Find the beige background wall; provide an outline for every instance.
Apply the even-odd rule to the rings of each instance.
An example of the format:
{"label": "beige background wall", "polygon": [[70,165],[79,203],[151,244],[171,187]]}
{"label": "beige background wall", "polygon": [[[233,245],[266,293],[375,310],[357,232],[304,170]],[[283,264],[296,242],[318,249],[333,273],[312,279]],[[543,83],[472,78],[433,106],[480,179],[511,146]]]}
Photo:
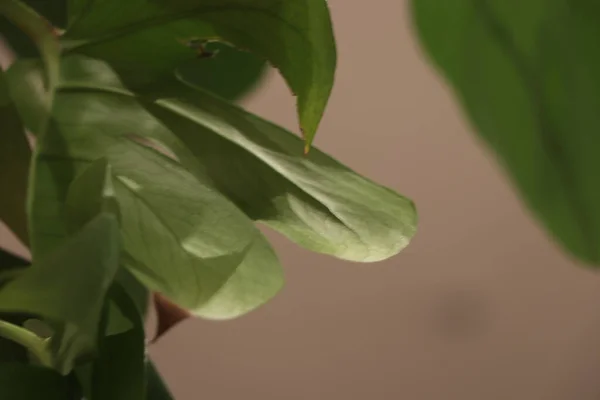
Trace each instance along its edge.
{"label": "beige background wall", "polygon": [[[274,301],[258,311],[233,322],[188,321],[150,349],[178,400],[319,400],[405,399],[410,400],[600,400],[600,277],[568,260],[530,219],[488,153],[470,132],[442,82],[424,62],[409,28],[405,0],[330,0],[340,50],[336,87],[316,144],[362,173],[416,200],[421,220],[418,236],[406,251],[390,261],[374,265],[356,265],[309,253],[275,235],[271,235],[286,267],[287,287]],[[296,125],[293,101],[281,79],[272,73],[262,88],[247,103],[250,109],[294,130]]]}

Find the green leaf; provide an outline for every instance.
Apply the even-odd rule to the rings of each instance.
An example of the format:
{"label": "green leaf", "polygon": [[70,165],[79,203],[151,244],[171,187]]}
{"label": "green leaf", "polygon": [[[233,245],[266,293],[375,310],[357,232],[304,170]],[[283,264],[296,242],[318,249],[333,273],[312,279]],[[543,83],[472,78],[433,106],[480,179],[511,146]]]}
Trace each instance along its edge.
{"label": "green leaf", "polygon": [[159,75],[172,72],[184,61],[195,57],[202,40],[216,40],[226,42],[264,58],[279,69],[293,93],[297,96],[300,124],[305,136],[307,148],[312,141],[323,113],[332,88],[336,61],[336,52],[329,12],[325,0],[177,0],[161,2],[147,0],[123,1],[117,0],[99,1],[76,1],[75,15],[65,35],[64,43],[71,51],[106,60],[130,81],[151,82]]}
{"label": "green leaf", "polygon": [[[19,57],[37,57],[39,52],[34,41],[19,28],[0,17],[0,28],[3,38],[7,40],[9,45]],[[65,27],[67,11],[66,4],[67,0],[25,0],[24,3],[51,23],[57,27]]]}
{"label": "green leaf", "polygon": [[0,387],[2,391],[2,398],[9,400],[73,400],[74,398],[70,391],[67,378],[64,377],[50,369],[18,363],[0,363]]}
{"label": "green leaf", "polygon": [[118,206],[115,202],[113,181],[111,168],[106,159],[102,158],[94,161],[82,171],[70,185],[65,204],[68,229],[73,230],[77,230],[101,213],[106,212],[119,216]]}
{"label": "green leaf", "polygon": [[595,133],[600,127],[600,51],[596,39],[600,34],[600,8],[596,2],[577,0],[568,2],[535,0],[524,2],[497,0],[464,0],[449,2],[418,0],[412,3],[414,18],[423,46],[451,85],[478,133],[495,152],[499,160],[535,215],[566,249],[581,259],[593,264],[600,264],[600,186],[596,174],[600,167],[600,137]]}
{"label": "green leaf", "polygon": [[31,151],[17,112],[9,97],[4,74],[0,70],[0,120],[2,124],[0,131],[0,181],[2,185],[2,196],[0,196],[0,218],[16,235],[26,246],[29,242],[27,227],[26,203],[27,193],[27,181],[29,173],[29,165],[31,157]]}
{"label": "green leaf", "polygon": [[147,387],[146,391],[147,395],[147,400],[173,400],[174,398],[165,384],[152,361],[148,360],[146,364],[146,371]]}
{"label": "green leaf", "polygon": [[[87,165],[101,156],[106,156],[113,172],[115,194],[121,210],[120,217],[124,250],[123,262],[138,279],[151,290],[160,292],[180,306],[207,318],[232,318],[251,310],[267,301],[278,291],[282,284],[281,270],[277,258],[267,241],[249,219],[228,200],[175,163],[122,137],[117,141],[106,135],[88,135],[89,130],[99,128],[92,122],[61,125],[58,120],[61,108],[57,103],[56,112],[57,116],[45,138],[38,143],[40,158],[37,164],[32,222],[34,256],[42,255],[62,241],[68,232],[64,222],[67,218],[67,211],[63,205],[68,202],[66,189]],[[94,106],[91,97],[82,107]]]}
{"label": "green leaf", "polygon": [[[56,33],[51,25],[33,9],[18,0],[5,0],[0,3],[0,13],[25,33],[37,46],[45,67],[45,73],[42,79],[33,79],[29,76],[19,75],[15,76],[9,71],[7,75],[7,81],[10,94],[19,111],[31,124],[27,127],[38,135],[45,131],[48,118],[52,108],[54,92],[59,77],[60,57],[61,50]],[[32,89],[42,101],[22,95]],[[32,103],[36,105],[35,109],[30,108]]]}
{"label": "green leaf", "polygon": [[[11,279],[18,275],[30,263],[26,260],[0,248],[0,286],[7,279]],[[0,363],[5,362],[27,362],[27,350],[22,346],[6,338],[0,337]],[[26,314],[4,313],[0,313],[0,322],[5,321],[20,326],[30,317]]]}
{"label": "green leaf", "polygon": [[[416,230],[417,217],[413,202],[357,174],[317,149],[304,157],[299,138],[283,129],[200,91],[169,81],[157,88],[135,95],[122,85],[112,71],[101,62],[77,57],[67,59],[62,67],[64,74],[55,115],[55,126],[71,143],[69,152],[74,159],[94,159],[104,156],[115,143],[122,142],[133,133],[158,141],[176,153],[179,161],[201,181],[214,186],[228,197],[252,219],[266,224],[308,249],[345,259],[365,262],[383,260],[396,254],[406,246]],[[63,153],[58,142],[46,149],[51,153]]]}
{"label": "green leaf", "polygon": [[55,330],[51,343],[56,370],[64,374],[69,372],[77,360],[92,353],[95,349],[97,329],[104,296],[113,279],[118,267],[118,227],[114,216],[102,214],[89,223],[81,231],[48,257],[35,263],[17,278],[0,287],[0,311],[9,312],[21,312],[39,315],[51,321]]}
{"label": "green leaf", "polygon": [[197,58],[183,63],[177,70],[178,76],[185,82],[202,88],[230,101],[237,100],[254,88],[263,76],[266,69],[265,62],[248,52],[238,50],[230,46],[219,43],[212,43],[207,45],[207,49],[215,54],[212,58]]}
{"label": "green leaf", "polygon": [[132,329],[116,335],[106,335],[101,338],[98,356],[92,366],[91,389],[91,400],[145,400],[145,339],[143,322],[134,302],[119,285],[113,285],[109,294],[110,300],[116,304],[124,315],[133,325]]}
{"label": "green leaf", "polygon": [[366,262],[383,260],[397,253],[406,246],[416,230],[416,211],[411,201],[355,173],[332,158],[316,149],[306,156],[301,153],[297,137],[281,128],[203,92],[178,86],[175,82],[168,82],[150,96],[156,99],[148,109],[163,127],[165,126],[185,144],[183,150],[174,149],[182,163],[192,169],[199,163],[219,190],[230,198],[250,217],[267,225],[308,249],[349,260]]}
{"label": "green leaf", "polygon": [[177,304],[200,316],[219,319],[239,316],[266,302],[281,288],[282,280],[279,262],[267,241],[246,216],[221,195],[201,183],[191,174],[159,154],[135,144],[123,143],[110,148],[109,159],[117,177],[115,189],[121,210],[123,243],[126,252],[125,263],[137,278],[153,291],[161,292]]}

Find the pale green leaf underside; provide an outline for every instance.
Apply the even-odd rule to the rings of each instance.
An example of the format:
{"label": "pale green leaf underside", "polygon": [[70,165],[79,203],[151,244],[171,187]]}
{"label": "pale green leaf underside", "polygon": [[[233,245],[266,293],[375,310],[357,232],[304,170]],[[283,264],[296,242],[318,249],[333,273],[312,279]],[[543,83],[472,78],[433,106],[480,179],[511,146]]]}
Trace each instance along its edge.
{"label": "pale green leaf underside", "polygon": [[[160,141],[177,154],[181,163],[199,179],[214,186],[228,197],[251,218],[266,224],[308,249],[349,260],[366,262],[383,260],[396,254],[408,244],[416,229],[417,216],[412,202],[390,190],[362,177],[315,148],[308,156],[302,155],[302,142],[298,137],[276,126],[202,92],[170,82],[137,98],[123,87],[107,67],[93,60],[71,59],[66,61],[55,121],[78,156],[90,159],[101,157],[109,148],[129,135],[136,134]],[[93,147],[89,138],[94,137]]]}

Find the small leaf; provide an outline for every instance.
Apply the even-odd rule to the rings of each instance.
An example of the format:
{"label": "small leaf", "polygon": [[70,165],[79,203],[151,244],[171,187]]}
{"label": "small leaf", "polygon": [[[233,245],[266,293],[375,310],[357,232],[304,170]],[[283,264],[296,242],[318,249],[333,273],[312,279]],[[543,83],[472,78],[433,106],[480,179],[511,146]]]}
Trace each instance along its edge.
{"label": "small leaf", "polygon": [[0,287],[0,311],[9,312],[21,312],[39,315],[55,323],[56,331],[51,340],[57,370],[64,374],[70,371],[77,360],[92,353],[95,348],[97,329],[104,296],[113,279],[118,267],[118,229],[116,221],[112,215],[102,214],[96,218],[49,257],[36,263],[17,278]]}
{"label": "small leaf", "polygon": [[300,124],[308,146],[312,142],[332,88],[336,62],[336,48],[326,0],[176,0],[161,2],[147,0],[131,1],[110,0],[101,2],[89,1],[77,1],[77,12],[65,35],[65,44],[73,52],[81,53],[107,61],[130,81],[152,82],[160,75],[171,72],[184,61],[194,58],[203,40],[216,40],[226,42],[264,58],[279,69],[293,93],[297,95]]}
{"label": "small leaf", "polygon": [[67,379],[54,371],[50,369],[19,363],[0,363],[0,387],[2,391],[2,398],[8,400],[72,400],[74,397],[70,390]]}
{"label": "small leaf", "polygon": [[596,2],[584,1],[532,0],[521,2],[498,0],[462,0],[447,2],[432,0],[414,0],[412,6],[415,23],[423,45],[452,87],[478,133],[495,152],[506,171],[535,215],[569,252],[585,261],[597,266],[600,262],[600,185],[595,172],[600,169],[600,136],[596,133],[600,127],[600,50],[596,38],[600,37],[600,8]]}

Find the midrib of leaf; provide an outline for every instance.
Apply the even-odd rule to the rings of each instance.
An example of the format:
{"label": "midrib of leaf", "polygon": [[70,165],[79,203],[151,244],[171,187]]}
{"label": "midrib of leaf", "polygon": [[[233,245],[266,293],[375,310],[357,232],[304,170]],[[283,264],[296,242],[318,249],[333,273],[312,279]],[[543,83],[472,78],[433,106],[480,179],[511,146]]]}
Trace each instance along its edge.
{"label": "midrib of leaf", "polygon": [[[370,252],[370,246],[366,245],[362,237],[337,214],[330,206],[326,205],[319,195],[298,185],[294,180],[289,178],[286,173],[279,168],[276,163],[272,163],[253,152],[248,151],[246,147],[224,135],[220,135],[208,126],[200,123],[194,118],[190,118],[188,114],[184,111],[175,106],[170,105],[168,100],[158,100],[151,103],[179,117],[189,120],[210,130],[215,134],[240,148],[262,163],[266,164],[275,172],[282,177],[289,183],[307,195],[325,208],[335,220],[348,229],[356,238],[358,242],[363,243],[364,247]],[[127,90],[96,85],[80,82],[75,83],[69,82],[61,85],[59,90],[67,92],[97,91],[118,96],[123,96],[138,99],[141,101],[148,101],[143,97]],[[229,106],[236,108],[241,112],[246,112],[233,104]],[[257,117],[264,123],[272,124]]]}
{"label": "midrib of leaf", "polygon": [[[297,29],[293,24],[274,13],[267,10],[256,7],[236,5],[235,7],[229,6],[206,6],[196,7],[167,15],[153,18],[131,24],[125,27],[118,28],[111,32],[108,32],[96,38],[86,40],[70,39],[67,31],[66,38],[69,40],[74,40],[74,44],[66,46],[65,53],[84,50],[85,48],[111,41],[130,35],[135,34],[146,29],[171,23],[176,21],[189,19],[206,14],[232,11],[242,11],[248,13],[253,13],[262,14],[278,21],[282,23],[297,34],[301,39],[310,45],[311,43],[301,30]],[[276,5],[283,4],[285,0],[272,4]],[[77,28],[76,23],[71,29]],[[213,39],[220,39],[218,36]]]}
{"label": "midrib of leaf", "polygon": [[566,199],[571,205],[572,211],[582,231],[584,241],[590,256],[595,260],[598,260],[597,235],[591,223],[592,219],[587,215],[583,201],[578,195],[578,186],[576,182],[576,173],[572,169],[552,123],[548,119],[546,106],[541,83],[537,76],[535,69],[521,52],[518,47],[513,36],[494,12],[487,0],[471,0],[478,17],[487,22],[483,24],[505,53],[512,60],[516,71],[526,88],[538,123],[539,131],[538,137],[547,153],[561,168],[557,168],[558,177],[562,182]]}

